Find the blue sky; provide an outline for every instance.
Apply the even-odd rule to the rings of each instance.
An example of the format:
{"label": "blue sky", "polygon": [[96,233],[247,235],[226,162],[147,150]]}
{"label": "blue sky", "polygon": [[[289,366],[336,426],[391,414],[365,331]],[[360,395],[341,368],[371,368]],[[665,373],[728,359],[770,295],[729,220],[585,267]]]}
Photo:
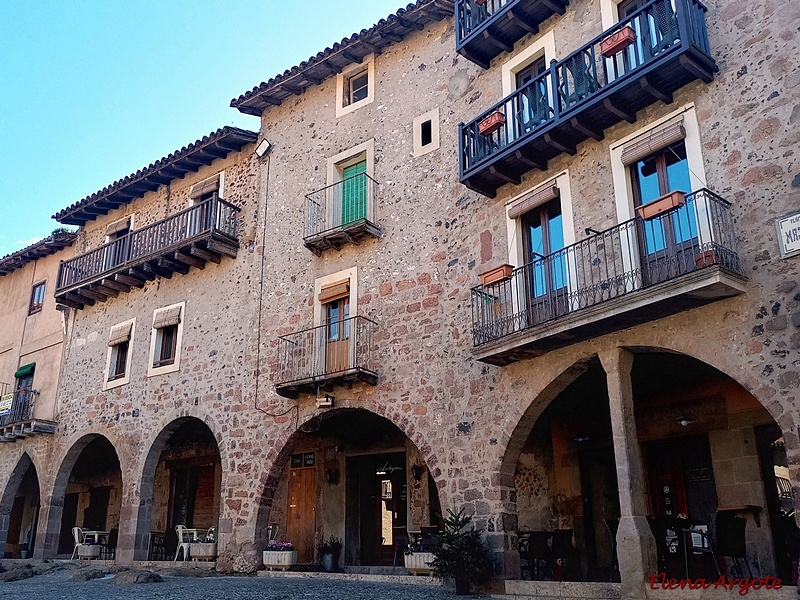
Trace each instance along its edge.
{"label": "blue sky", "polygon": [[398,0],[344,0],[336,3],[319,0],[152,0],[56,1],[4,0],[0,21],[0,142],[2,146],[0,177],[5,186],[0,199],[0,257],[49,234],[58,224],[49,217],[65,207],[222,126],[231,125],[258,130],[258,118],[243,115],[228,106],[231,99],[348,36],[384,18],[406,4]]}

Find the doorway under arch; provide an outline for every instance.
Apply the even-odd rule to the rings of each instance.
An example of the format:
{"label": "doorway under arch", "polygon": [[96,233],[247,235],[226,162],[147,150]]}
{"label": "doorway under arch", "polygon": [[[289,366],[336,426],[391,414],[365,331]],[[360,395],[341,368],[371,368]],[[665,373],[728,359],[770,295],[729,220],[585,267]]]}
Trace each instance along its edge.
{"label": "doorway under arch", "polygon": [[40,492],[38,474],[35,466],[30,457],[27,453],[23,453],[9,478],[0,500],[0,548],[4,548],[3,553],[3,558],[27,558],[31,556],[34,550],[37,532],[40,501]]}

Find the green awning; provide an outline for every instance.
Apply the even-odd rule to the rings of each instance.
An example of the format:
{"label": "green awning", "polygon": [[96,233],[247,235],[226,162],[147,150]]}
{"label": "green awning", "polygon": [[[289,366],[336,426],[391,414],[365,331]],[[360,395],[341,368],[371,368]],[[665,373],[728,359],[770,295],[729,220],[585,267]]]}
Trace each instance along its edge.
{"label": "green awning", "polygon": [[32,374],[34,372],[36,363],[35,362],[22,366],[15,372],[14,377],[18,379]]}

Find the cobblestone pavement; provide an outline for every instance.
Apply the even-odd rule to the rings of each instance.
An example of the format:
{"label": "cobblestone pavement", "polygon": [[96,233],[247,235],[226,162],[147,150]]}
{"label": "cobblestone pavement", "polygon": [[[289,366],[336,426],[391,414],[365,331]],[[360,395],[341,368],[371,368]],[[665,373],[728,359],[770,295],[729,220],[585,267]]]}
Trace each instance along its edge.
{"label": "cobblestone pavement", "polygon": [[457,598],[452,591],[435,586],[304,578],[233,577],[229,576],[199,578],[167,577],[160,583],[117,585],[111,583],[110,577],[82,582],[72,581],[70,570],[63,570],[15,582],[0,583],[0,598],[28,598],[34,600],[82,600],[90,598],[101,598],[105,600],[198,600],[202,599],[225,600],[372,600],[376,599],[387,600],[443,600]]}

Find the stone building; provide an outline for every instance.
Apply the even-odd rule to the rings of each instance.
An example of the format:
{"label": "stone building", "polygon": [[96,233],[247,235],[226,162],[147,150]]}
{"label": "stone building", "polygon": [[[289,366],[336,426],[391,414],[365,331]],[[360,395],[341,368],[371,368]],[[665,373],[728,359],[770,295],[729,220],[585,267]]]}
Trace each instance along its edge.
{"label": "stone building", "polygon": [[260,133],[225,128],[56,214],[59,222],[79,225],[75,259],[63,265],[55,295],[70,314],[55,436],[17,441],[0,455],[3,475],[24,459],[37,464],[43,501],[35,551],[45,557],[72,550],[67,528],[88,518],[93,529],[118,529],[116,561],[152,558],[154,539],[167,538],[175,524],[217,529],[219,569],[252,570],[270,534],[293,541],[303,563],[318,563],[320,542],[334,536],[343,540],[342,564],[350,568],[396,564],[408,531],[427,531],[449,507],[466,507],[486,534],[508,593],[643,598],[673,593],[648,588],[650,575],[714,575],[717,562],[731,573],[750,572],[792,580],[798,555],[794,483],[798,480],[797,385],[800,380],[800,287],[792,218],[800,206],[797,156],[799,11],[793,4],[647,1],[422,0],[233,99],[232,107],[260,118]]}
{"label": "stone building", "polygon": [[[7,442],[4,447],[14,447],[9,443],[30,439],[47,439],[56,431],[57,395],[64,340],[64,317],[57,309],[53,293],[60,260],[71,258],[75,234],[57,230],[52,235],[0,259],[0,409],[0,441]],[[23,458],[4,473],[4,491],[0,497],[0,546],[11,555],[31,555],[35,547],[35,535],[40,504],[37,468],[28,458]]]}

